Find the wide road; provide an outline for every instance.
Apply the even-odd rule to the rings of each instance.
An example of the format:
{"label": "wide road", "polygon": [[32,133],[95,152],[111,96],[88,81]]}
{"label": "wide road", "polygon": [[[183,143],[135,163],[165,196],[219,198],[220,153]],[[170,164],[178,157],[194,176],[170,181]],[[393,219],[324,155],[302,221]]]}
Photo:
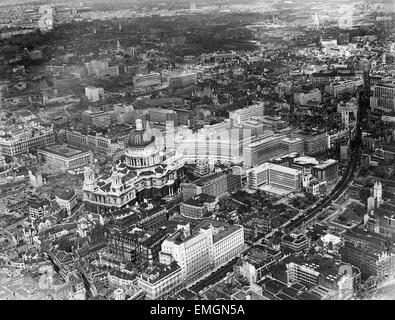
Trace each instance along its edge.
{"label": "wide road", "polygon": [[197,294],[204,289],[208,288],[211,285],[216,283],[226,276],[227,273],[232,271],[234,266],[237,262],[239,258],[237,257],[236,257],[228,263],[198,282],[190,287],[189,289]]}

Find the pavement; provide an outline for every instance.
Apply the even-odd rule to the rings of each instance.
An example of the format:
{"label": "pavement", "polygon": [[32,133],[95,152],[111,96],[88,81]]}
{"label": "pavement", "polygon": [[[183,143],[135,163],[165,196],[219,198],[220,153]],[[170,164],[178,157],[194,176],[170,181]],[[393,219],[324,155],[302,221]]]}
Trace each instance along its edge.
{"label": "pavement", "polygon": [[375,299],[378,300],[395,300],[395,278],[393,278],[387,281],[383,284],[378,287],[375,295]]}

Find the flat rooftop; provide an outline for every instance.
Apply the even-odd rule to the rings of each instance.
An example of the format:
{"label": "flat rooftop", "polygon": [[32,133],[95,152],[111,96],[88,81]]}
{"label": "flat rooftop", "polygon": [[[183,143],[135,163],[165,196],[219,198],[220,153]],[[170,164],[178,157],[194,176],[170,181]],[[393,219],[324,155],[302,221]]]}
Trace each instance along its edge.
{"label": "flat rooftop", "polygon": [[259,268],[259,267],[264,265],[269,262],[273,261],[274,257],[278,255],[279,253],[280,252],[261,246],[255,246],[248,250],[245,256],[245,259],[254,265]]}
{"label": "flat rooftop", "polygon": [[275,140],[279,138],[278,136],[270,135],[272,136],[267,136],[254,141],[250,144],[249,143],[249,147],[255,147],[260,145],[261,144]]}
{"label": "flat rooftop", "polygon": [[79,149],[74,148],[64,145],[54,145],[52,146],[48,146],[44,148],[41,148],[41,150],[49,152],[66,158],[70,158],[77,155],[88,151],[83,151]]}
{"label": "flat rooftop", "polygon": [[302,157],[294,158],[294,162],[295,164],[304,165],[310,164],[314,165],[318,165],[319,163],[316,158],[313,157],[303,156]]}
{"label": "flat rooftop", "polygon": [[374,86],[377,86],[391,88],[395,88],[395,84],[393,83],[379,83]]}
{"label": "flat rooftop", "polygon": [[300,138],[296,138],[298,137],[293,138],[287,137],[281,140],[287,143],[294,143],[302,141],[304,141]]}
{"label": "flat rooftop", "polygon": [[226,172],[222,171],[220,172],[214,173],[208,176],[203,177],[193,182],[199,186],[203,186],[210,183],[214,180],[223,176],[226,175]]}
{"label": "flat rooftop", "polygon": [[252,169],[253,170],[257,170],[258,172],[271,169],[277,171],[289,174],[295,175],[299,173],[300,172],[299,170],[288,167],[283,166],[267,162],[266,162]]}
{"label": "flat rooftop", "polygon": [[221,240],[229,235],[233,233],[237,230],[243,228],[239,225],[234,225],[226,223],[221,222],[216,220],[205,220],[195,228],[199,230],[202,229],[206,229],[212,226],[217,229],[218,232],[213,236],[213,243],[215,243]]}
{"label": "flat rooftop", "polygon": [[154,284],[173,273],[178,271],[180,268],[176,262],[174,262],[169,265],[157,264],[150,267],[143,273],[140,276],[140,278],[152,284]]}
{"label": "flat rooftop", "polygon": [[329,159],[315,166],[316,169],[324,169],[334,164],[338,163],[338,161],[333,159]]}
{"label": "flat rooftop", "polygon": [[374,243],[376,244],[383,243],[391,239],[379,233],[378,233],[367,231],[357,227],[347,230],[343,235],[344,237],[348,237]]}
{"label": "flat rooftop", "polygon": [[241,290],[239,291],[232,296],[237,300],[248,300],[246,299],[253,300],[269,300],[268,298],[257,293],[251,290],[250,290],[246,292]]}

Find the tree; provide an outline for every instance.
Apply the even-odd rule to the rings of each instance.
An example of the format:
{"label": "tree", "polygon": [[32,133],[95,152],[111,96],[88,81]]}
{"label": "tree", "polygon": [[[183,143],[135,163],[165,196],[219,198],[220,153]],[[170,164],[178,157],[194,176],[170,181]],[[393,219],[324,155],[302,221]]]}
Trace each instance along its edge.
{"label": "tree", "polygon": [[133,102],[131,101],[133,101],[132,96],[131,94],[128,90],[125,95],[126,102],[129,104]]}
{"label": "tree", "polygon": [[387,174],[387,171],[385,167],[383,166],[379,166],[374,170],[373,174],[377,177],[381,178],[385,178]]}
{"label": "tree", "polygon": [[83,96],[82,98],[81,96],[79,103],[78,102],[78,107],[83,109],[87,109],[90,103],[89,99],[85,96]]}
{"label": "tree", "polygon": [[58,249],[61,250],[68,252],[72,252],[71,251],[73,244],[64,234],[58,241]]}
{"label": "tree", "polygon": [[103,240],[105,236],[105,227],[99,223],[96,223],[96,224],[92,230],[91,233],[91,238],[93,242],[97,242]]}

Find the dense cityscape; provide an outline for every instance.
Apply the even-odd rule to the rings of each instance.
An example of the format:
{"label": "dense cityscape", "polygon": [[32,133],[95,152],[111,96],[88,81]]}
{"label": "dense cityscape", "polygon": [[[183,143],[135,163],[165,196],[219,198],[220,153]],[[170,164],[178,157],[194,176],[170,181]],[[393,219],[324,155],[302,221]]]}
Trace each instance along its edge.
{"label": "dense cityscape", "polygon": [[331,1],[307,0],[248,0],[52,1],[14,0],[0,5],[0,300],[391,300],[395,300],[395,72],[394,9],[392,0]]}

